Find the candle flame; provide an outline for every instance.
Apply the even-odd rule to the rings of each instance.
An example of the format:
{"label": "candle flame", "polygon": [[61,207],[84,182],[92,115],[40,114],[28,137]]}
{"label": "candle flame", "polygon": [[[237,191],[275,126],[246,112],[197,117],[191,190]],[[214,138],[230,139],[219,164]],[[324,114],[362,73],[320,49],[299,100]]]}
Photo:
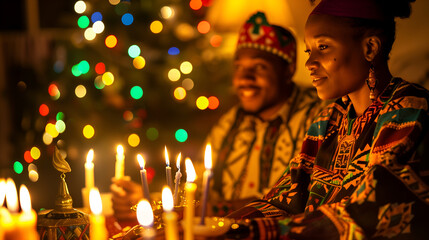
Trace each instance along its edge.
{"label": "candle flame", "polygon": [[172,211],[174,207],[174,202],[172,192],[170,188],[166,186],[165,186],[162,191],[162,200],[163,210],[166,211]]}
{"label": "candle flame", "polygon": [[166,165],[169,166],[170,166],[170,163],[168,153],[166,146],[165,147],[165,155]]}
{"label": "candle flame", "polygon": [[142,170],[145,169],[145,163],[146,163],[142,155],[141,154],[137,154],[137,159]]}
{"label": "candle flame", "polygon": [[14,213],[17,212],[18,212],[18,198],[17,193],[16,186],[13,180],[14,179],[8,178],[6,182],[6,200],[9,211]]}
{"label": "candle flame", "polygon": [[211,169],[212,167],[212,158],[211,145],[209,142],[206,146],[205,152],[205,156],[204,160],[205,168],[207,169]]}
{"label": "candle flame", "polygon": [[138,221],[140,225],[141,225],[144,227],[149,227],[153,225],[154,218],[152,209],[150,204],[146,199],[142,200],[138,203],[136,212]]}
{"label": "candle flame", "polygon": [[177,158],[176,165],[179,171],[180,169],[181,155],[181,154],[180,152]]}
{"label": "candle flame", "polygon": [[6,183],[5,179],[1,178],[0,179],[0,206],[3,206],[6,194]]}
{"label": "candle flame", "polygon": [[87,163],[91,163],[92,162],[94,157],[94,153],[93,149],[90,149],[87,155],[86,161]]}
{"label": "candle flame", "polygon": [[100,215],[102,212],[102,202],[100,194],[98,189],[97,188],[93,188],[90,190],[89,199],[91,212],[95,214],[96,215]]}
{"label": "candle flame", "polygon": [[196,173],[194,167],[190,158],[186,158],[185,161],[186,170],[187,178],[187,182],[194,182],[197,176],[196,177]]}
{"label": "candle flame", "polygon": [[19,193],[20,198],[20,202],[21,208],[23,212],[31,212],[32,207],[31,204],[31,199],[30,194],[26,186],[25,185],[21,185],[20,188],[20,195]]}
{"label": "candle flame", "polygon": [[119,155],[123,155],[124,153],[124,149],[122,145],[118,145],[117,148],[117,154]]}

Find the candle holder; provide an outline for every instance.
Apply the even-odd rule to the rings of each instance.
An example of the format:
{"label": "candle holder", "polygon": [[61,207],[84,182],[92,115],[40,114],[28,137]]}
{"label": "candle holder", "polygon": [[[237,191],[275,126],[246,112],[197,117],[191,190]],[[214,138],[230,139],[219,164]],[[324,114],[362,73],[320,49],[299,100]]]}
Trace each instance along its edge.
{"label": "candle holder", "polygon": [[[205,217],[204,223],[202,226],[201,221],[201,217],[195,217],[193,220],[194,224],[193,225],[193,232],[195,236],[204,237],[213,237],[220,236],[224,234],[229,230],[231,225],[235,222],[234,221],[233,219],[217,217]],[[182,226],[185,228],[185,222],[181,221]]]}

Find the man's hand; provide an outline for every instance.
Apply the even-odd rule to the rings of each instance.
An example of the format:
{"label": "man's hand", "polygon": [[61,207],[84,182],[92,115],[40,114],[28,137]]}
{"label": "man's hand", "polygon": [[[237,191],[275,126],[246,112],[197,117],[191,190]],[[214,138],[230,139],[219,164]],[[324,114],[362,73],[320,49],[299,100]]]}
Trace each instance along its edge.
{"label": "man's hand", "polygon": [[112,183],[110,187],[112,194],[112,207],[114,211],[114,215],[119,221],[124,220],[136,220],[136,214],[131,208],[139,202],[143,197],[141,185],[134,182],[130,179],[131,178],[127,176],[121,179],[112,178]]}

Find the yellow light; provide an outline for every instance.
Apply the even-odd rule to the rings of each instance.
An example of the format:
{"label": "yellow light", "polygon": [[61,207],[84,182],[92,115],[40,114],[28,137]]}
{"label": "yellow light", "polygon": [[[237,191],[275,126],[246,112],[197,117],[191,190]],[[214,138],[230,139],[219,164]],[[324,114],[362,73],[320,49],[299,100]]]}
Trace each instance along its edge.
{"label": "yellow light", "polygon": [[181,74],[179,70],[174,68],[173,68],[169,70],[168,75],[169,80],[174,82],[179,80],[181,76]]}
{"label": "yellow light", "polygon": [[168,166],[170,166],[169,156],[168,153],[166,146],[165,147],[165,151],[164,152],[166,164]]}
{"label": "yellow light", "polygon": [[50,136],[51,134],[52,138],[56,138],[59,134],[59,132],[57,130],[55,125],[51,123],[48,123],[45,128],[45,132],[47,132]]}
{"label": "yellow light", "polygon": [[137,157],[138,162],[142,170],[143,169],[145,168],[145,161],[142,155],[140,154],[138,154]]}
{"label": "yellow light", "polygon": [[117,44],[117,40],[116,36],[112,35],[108,35],[110,36],[106,37],[105,41],[105,45],[109,48],[112,48],[116,46]]}
{"label": "yellow light", "polygon": [[137,147],[139,145],[140,141],[140,137],[136,134],[132,133],[134,134],[130,134],[128,138],[128,144],[133,147]]}
{"label": "yellow light", "polygon": [[18,198],[17,193],[16,186],[13,180],[14,179],[8,178],[6,182],[6,198],[7,208],[8,208],[10,212],[14,213],[18,212],[19,207],[18,206]]}
{"label": "yellow light", "polygon": [[81,85],[78,85],[75,89],[75,95],[79,98],[83,98],[86,94],[87,91],[86,90],[85,86]]}
{"label": "yellow light", "polygon": [[178,25],[175,30],[175,34],[178,38],[179,39],[183,41],[187,41],[191,39],[195,36],[195,31],[193,27],[187,23],[182,23]]}
{"label": "yellow light", "polygon": [[136,69],[140,69],[144,68],[145,64],[146,63],[144,58],[141,56],[137,56],[137,57],[133,59],[133,65]]}
{"label": "yellow light", "polygon": [[84,33],[85,40],[86,38],[89,41],[93,40],[94,38],[95,40],[96,34],[93,28],[90,27],[86,29]]}
{"label": "yellow light", "polygon": [[193,68],[192,64],[188,61],[185,61],[181,63],[180,68],[181,72],[184,74],[188,74],[192,72]]}
{"label": "yellow light", "polygon": [[39,178],[39,175],[37,171],[32,169],[33,170],[30,170],[28,174],[29,176],[30,181],[35,182],[37,182]]}
{"label": "yellow light", "polygon": [[148,227],[152,226],[154,220],[153,213],[150,203],[146,200],[142,200],[138,203],[136,212],[138,221],[140,225],[141,225],[144,227]]}
{"label": "yellow light", "polygon": [[177,87],[174,91],[174,97],[179,100],[183,100],[186,96],[186,90],[182,87]]}
{"label": "yellow light", "polygon": [[205,110],[208,106],[209,105],[209,101],[208,101],[207,97],[201,96],[197,98],[196,103],[197,108],[201,110]]}
{"label": "yellow light", "polygon": [[3,206],[5,200],[6,190],[6,183],[5,179],[1,178],[0,179],[0,206]]}
{"label": "yellow light", "polygon": [[187,182],[194,182],[196,179],[196,173],[194,167],[190,158],[186,158],[185,161],[186,172],[187,178]]}
{"label": "yellow light", "polygon": [[150,29],[153,33],[157,34],[161,32],[163,28],[163,24],[160,21],[156,20],[154,21],[150,24]]}
{"label": "yellow light", "polygon": [[103,83],[107,86],[112,85],[114,81],[114,75],[110,72],[105,72],[104,74],[103,72],[102,79]]}
{"label": "yellow light", "polygon": [[20,199],[20,204],[21,208],[24,213],[27,213],[31,212],[32,208],[31,205],[31,201],[30,194],[26,186],[25,185],[21,185],[20,188],[20,195],[19,193]]}
{"label": "yellow light", "polygon": [[74,6],[74,9],[76,13],[81,14],[84,12],[85,12],[86,8],[86,4],[85,2],[80,0],[81,1],[77,1]]}
{"label": "yellow light", "polygon": [[120,3],[120,0],[109,0],[109,3],[112,5],[116,5]]}
{"label": "yellow light", "polygon": [[162,194],[162,202],[163,210],[166,211],[172,211],[174,207],[174,204],[172,192],[170,188],[168,187],[163,187]]}
{"label": "yellow light", "polygon": [[87,155],[86,159],[86,163],[92,163],[94,156],[94,150],[92,149],[90,149]]}
{"label": "yellow light", "polygon": [[168,6],[165,6],[161,8],[160,13],[161,11],[161,15],[164,19],[168,19],[173,17],[175,12],[174,13],[174,9]]}
{"label": "yellow light", "polygon": [[40,150],[36,147],[32,147],[30,151],[31,157],[35,160],[39,159],[41,154]]}
{"label": "yellow light", "polygon": [[95,133],[95,132],[94,128],[90,125],[85,125],[87,126],[84,126],[83,130],[83,134],[85,138],[89,139],[93,137]]}
{"label": "yellow light", "polygon": [[117,155],[122,155],[120,156],[124,155],[124,150],[123,146],[119,144],[117,147]]}
{"label": "yellow light", "polygon": [[190,90],[194,87],[194,83],[192,79],[188,78],[187,78],[183,80],[182,83],[182,87],[189,91]]}
{"label": "yellow light", "polygon": [[204,160],[205,168],[207,169],[211,169],[212,167],[212,158],[211,145],[209,142],[206,146],[205,152],[205,156]]}
{"label": "yellow light", "polygon": [[53,138],[49,133],[45,132],[43,135],[42,139],[44,144],[46,145],[50,145],[52,143],[53,139]]}
{"label": "yellow light", "polygon": [[90,191],[89,198],[91,212],[95,214],[96,215],[100,215],[102,212],[102,202],[100,194],[98,189],[94,188],[93,187]]}

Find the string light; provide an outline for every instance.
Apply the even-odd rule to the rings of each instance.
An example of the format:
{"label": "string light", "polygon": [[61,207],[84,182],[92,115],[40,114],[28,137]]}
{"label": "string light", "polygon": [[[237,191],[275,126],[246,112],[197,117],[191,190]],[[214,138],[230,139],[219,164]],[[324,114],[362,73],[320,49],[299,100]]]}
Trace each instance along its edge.
{"label": "string light", "polygon": [[110,72],[105,72],[102,76],[102,82],[107,86],[112,85],[114,81],[114,75]]}
{"label": "string light", "polygon": [[85,138],[90,139],[94,136],[95,132],[94,128],[90,125],[85,125],[83,129],[83,134]]}
{"label": "string light", "polygon": [[184,74],[188,74],[192,72],[193,68],[192,64],[188,61],[185,61],[181,63],[180,68],[181,72]]}
{"label": "string light", "polygon": [[175,137],[178,142],[182,142],[182,143],[186,141],[188,137],[188,134],[186,130],[182,129],[178,129],[175,134]]}
{"label": "string light", "polygon": [[182,83],[182,87],[187,90],[189,91],[190,90],[194,87],[194,83],[192,79],[188,78],[187,78],[183,80]]}
{"label": "string light", "polygon": [[213,110],[218,108],[219,104],[219,99],[217,98],[218,97],[212,96],[208,98],[208,103],[209,101],[208,107],[209,109]]}
{"label": "string light", "polygon": [[130,134],[128,138],[128,144],[132,147],[137,147],[140,143],[140,138],[137,134],[133,133],[134,134]]}
{"label": "string light", "polygon": [[150,24],[150,28],[151,32],[154,32],[152,33],[157,34],[161,32],[163,28],[163,24],[160,21],[156,20],[154,21]]}
{"label": "string light", "polygon": [[174,13],[174,9],[168,6],[165,6],[160,9],[161,15],[164,19],[169,19],[173,17],[175,12]]}
{"label": "string light", "polygon": [[174,97],[178,100],[183,100],[186,96],[186,90],[182,87],[177,87],[174,91]]}
{"label": "string light", "polygon": [[39,108],[39,112],[41,116],[47,116],[49,113],[49,107],[45,104],[41,104]]}
{"label": "string light", "polygon": [[191,0],[189,4],[190,8],[194,10],[199,10],[202,6],[202,1],[200,0]]}
{"label": "string light", "polygon": [[112,35],[108,35],[110,36],[106,37],[105,41],[105,45],[109,48],[114,48],[117,44],[117,40],[116,36]]}
{"label": "string light", "polygon": [[99,12],[94,12],[91,16],[91,21],[94,23],[98,21],[102,21],[103,18],[101,13]]}
{"label": "string light", "polygon": [[86,38],[89,41],[93,40],[94,38],[95,40],[96,34],[93,29],[94,28],[89,27],[91,28],[87,28],[84,33],[85,40]]}
{"label": "string light", "polygon": [[31,156],[34,160],[38,160],[40,158],[41,154],[40,150],[38,149],[40,148],[38,148],[34,146],[34,147],[31,148],[30,152]]}
{"label": "string light", "polygon": [[201,96],[197,98],[196,103],[197,108],[201,110],[205,110],[208,106],[209,105],[209,101],[208,101],[207,97],[203,96]]}
{"label": "string light", "polygon": [[15,161],[13,165],[13,167],[14,171],[18,174],[21,174],[23,171],[23,166],[20,162],[16,161]]}
{"label": "string light", "polygon": [[140,69],[144,68],[144,67],[146,63],[145,59],[142,56],[138,56],[134,58],[133,61],[133,65],[136,69]]}
{"label": "string light", "polygon": [[88,17],[83,15],[84,16],[79,17],[77,23],[79,28],[85,29],[86,28],[89,26],[90,22]]}
{"label": "string light", "polygon": [[169,80],[174,82],[179,80],[181,76],[181,74],[179,70],[174,68],[173,68],[169,70],[168,74],[168,78]]}
{"label": "string light", "polygon": [[122,15],[121,20],[124,25],[127,26],[131,25],[133,23],[134,19],[133,15],[129,13],[124,13],[126,14]]}
{"label": "string light", "polygon": [[27,151],[24,152],[24,160],[28,163],[34,162],[33,161],[34,159],[32,158],[31,153],[31,152],[27,150]]}
{"label": "string light", "polygon": [[202,21],[200,22],[199,22],[197,26],[197,30],[202,34],[205,34],[209,32],[211,27],[210,28],[210,23],[207,21]]}
{"label": "string light", "polygon": [[137,100],[141,98],[142,98],[143,94],[143,89],[139,86],[135,86],[131,88],[130,93],[131,97]]}
{"label": "string light", "polygon": [[95,67],[95,72],[98,74],[103,74],[105,71],[105,64],[102,62],[100,62],[96,64]]}
{"label": "string light", "polygon": [[74,9],[76,13],[81,14],[84,12],[85,12],[86,8],[86,3],[84,1],[80,0],[81,1],[77,1],[74,6]]}
{"label": "string light", "polygon": [[169,47],[168,54],[171,55],[177,55],[181,52],[180,51],[177,47],[171,47],[170,49]]}
{"label": "string light", "polygon": [[104,31],[105,27],[104,23],[101,21],[96,21],[93,25],[93,27],[92,27],[95,33],[98,34],[102,33]]}
{"label": "string light", "polygon": [[75,94],[78,98],[82,98],[85,97],[85,96],[87,92],[85,86],[81,85],[78,85],[75,89]]}
{"label": "string light", "polygon": [[128,49],[128,55],[132,58],[134,58],[140,55],[141,51],[140,47],[136,45],[131,45]]}

